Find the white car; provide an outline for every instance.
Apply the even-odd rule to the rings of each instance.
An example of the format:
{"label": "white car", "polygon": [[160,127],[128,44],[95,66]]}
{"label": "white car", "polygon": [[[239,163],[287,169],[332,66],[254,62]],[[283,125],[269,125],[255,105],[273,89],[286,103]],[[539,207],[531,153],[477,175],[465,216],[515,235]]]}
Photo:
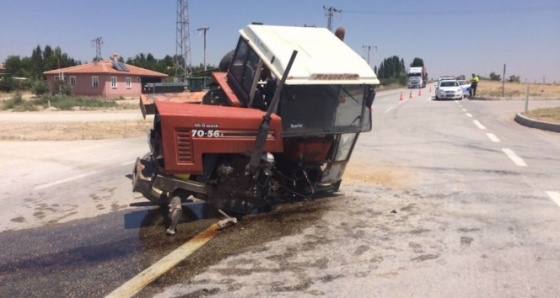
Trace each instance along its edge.
{"label": "white car", "polygon": [[463,97],[463,92],[461,86],[457,80],[441,80],[438,84],[435,91],[435,100],[444,99],[456,99],[461,100]]}
{"label": "white car", "polygon": [[471,83],[469,81],[465,80],[458,80],[459,83],[463,92],[463,98],[464,98],[470,95],[469,94],[471,87]]}
{"label": "white car", "polygon": [[456,77],[454,76],[440,76],[438,80],[438,81],[447,80],[456,80]]}

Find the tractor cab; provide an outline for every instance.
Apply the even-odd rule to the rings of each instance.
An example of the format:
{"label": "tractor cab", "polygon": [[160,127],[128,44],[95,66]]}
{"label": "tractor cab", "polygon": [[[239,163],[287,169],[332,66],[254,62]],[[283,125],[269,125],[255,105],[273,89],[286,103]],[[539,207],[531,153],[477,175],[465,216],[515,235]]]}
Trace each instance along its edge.
{"label": "tractor cab", "polygon": [[292,50],[298,50],[298,55],[286,79],[285,85],[282,90],[279,103],[273,112],[282,117],[284,136],[314,136],[324,134],[371,131],[371,115],[369,110],[375,95],[373,86],[380,83],[369,65],[358,55],[329,31],[322,28],[269,26],[253,24],[240,31],[240,37],[227,74],[227,80],[242,106],[267,110],[278,85],[279,80],[284,74]]}

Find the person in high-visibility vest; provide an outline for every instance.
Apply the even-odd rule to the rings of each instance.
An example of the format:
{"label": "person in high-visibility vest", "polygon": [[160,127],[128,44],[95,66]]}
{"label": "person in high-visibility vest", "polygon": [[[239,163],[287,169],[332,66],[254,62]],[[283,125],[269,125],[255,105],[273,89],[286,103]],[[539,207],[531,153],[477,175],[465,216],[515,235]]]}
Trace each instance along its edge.
{"label": "person in high-visibility vest", "polygon": [[471,86],[469,92],[469,98],[474,98],[476,95],[476,91],[479,80],[479,77],[473,73],[471,79]]}

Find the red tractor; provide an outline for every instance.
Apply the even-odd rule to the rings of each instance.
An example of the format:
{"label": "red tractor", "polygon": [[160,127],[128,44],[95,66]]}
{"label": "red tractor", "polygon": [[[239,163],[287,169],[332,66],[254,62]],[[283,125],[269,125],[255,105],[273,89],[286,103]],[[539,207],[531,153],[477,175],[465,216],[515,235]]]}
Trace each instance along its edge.
{"label": "red tractor", "polygon": [[360,133],[371,131],[371,105],[375,96],[374,86],[380,83],[375,74],[365,60],[328,30],[323,28],[271,26],[252,24],[243,29],[236,48],[226,68],[212,73],[211,88],[200,101],[177,102],[161,96],[152,102],[141,101],[143,113],[153,113],[154,122],[149,137],[150,153],[137,160],[133,173],[133,191],[142,193],[147,199],[159,204],[169,204],[172,218],[180,208],[181,202],[192,196],[226,212],[245,214],[261,210],[282,202],[308,199],[321,192],[333,192],[339,189],[344,171]]}

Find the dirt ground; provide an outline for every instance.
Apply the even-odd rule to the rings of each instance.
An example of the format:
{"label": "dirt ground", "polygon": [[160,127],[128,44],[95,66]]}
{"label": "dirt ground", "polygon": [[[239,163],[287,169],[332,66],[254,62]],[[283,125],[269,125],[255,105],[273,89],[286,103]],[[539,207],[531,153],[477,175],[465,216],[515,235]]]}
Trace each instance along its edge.
{"label": "dirt ground", "polygon": [[529,97],[532,99],[560,99],[560,84],[536,84],[514,83],[507,82],[504,84],[498,81],[491,81],[483,80],[479,82],[477,89],[477,96],[482,97],[502,97],[502,90],[505,89],[503,93],[506,99],[514,99],[525,98],[527,90],[527,86],[529,86]]}
{"label": "dirt ground", "polygon": [[[0,124],[3,128],[0,132],[0,140],[41,141],[67,141],[141,137],[146,135],[152,125],[152,121],[148,119],[142,120],[137,98],[128,100],[121,100],[117,102],[121,107],[117,109],[103,109],[88,111],[58,111],[51,109],[35,112],[20,112],[0,111]],[[24,100],[32,97],[28,94],[24,95]],[[138,117],[130,117],[134,114]]]}
{"label": "dirt ground", "polygon": [[[8,112],[0,112],[0,124],[3,128],[0,132],[0,140],[27,141],[67,141],[124,138],[145,137],[152,125],[152,121],[148,119],[130,120],[118,120],[118,116],[114,119],[110,121],[65,121],[63,117],[59,120],[44,122],[40,121],[2,121],[3,115],[9,114],[15,114]],[[546,110],[555,113],[530,113],[528,116],[534,119],[560,124],[560,113],[554,112],[559,108]],[[61,112],[25,112],[24,115],[36,114],[38,118],[47,113],[54,114]],[[104,113],[107,111],[81,111],[80,113],[93,114],[100,113]]]}
{"label": "dirt ground", "polygon": [[128,138],[146,136],[152,124],[150,121],[134,120],[126,120],[124,121],[98,122],[67,122],[45,123],[38,122],[24,123],[2,123],[3,128],[0,132],[0,140],[40,141],[62,141],[91,140],[121,138]]}
{"label": "dirt ground", "polygon": [[[3,115],[11,112],[0,112],[0,123],[3,128],[0,132],[0,140],[20,140],[25,141],[46,140],[53,141],[57,140],[64,141],[141,137],[146,135],[152,124],[150,120],[119,120],[118,115],[110,121],[66,121],[62,116],[60,121],[54,121],[42,122],[41,120],[20,122],[21,121],[2,121]],[[560,84],[536,84],[512,83],[506,82],[504,94],[506,100],[522,100],[526,97],[527,86],[529,86],[529,99],[560,99]],[[479,83],[477,96],[490,99],[502,97],[502,82],[484,80]],[[560,124],[560,115],[554,114],[543,114],[535,113],[529,115],[536,119]],[[118,101],[119,105],[128,112],[138,111],[136,99]],[[36,113],[38,119],[47,114],[61,113],[57,111],[43,111],[39,112],[25,112],[21,114]],[[92,114],[109,112],[105,110],[82,112]],[[10,95],[2,94],[0,100],[8,99]],[[32,99],[32,94],[24,94],[24,99]]]}

